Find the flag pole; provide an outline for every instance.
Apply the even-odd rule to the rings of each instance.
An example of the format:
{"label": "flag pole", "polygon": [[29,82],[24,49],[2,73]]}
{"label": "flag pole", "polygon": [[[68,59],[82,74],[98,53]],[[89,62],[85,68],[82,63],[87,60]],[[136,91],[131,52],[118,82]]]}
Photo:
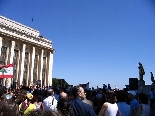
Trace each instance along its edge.
{"label": "flag pole", "polygon": [[33,23],[34,19],[32,14],[31,21],[31,25],[33,29]]}

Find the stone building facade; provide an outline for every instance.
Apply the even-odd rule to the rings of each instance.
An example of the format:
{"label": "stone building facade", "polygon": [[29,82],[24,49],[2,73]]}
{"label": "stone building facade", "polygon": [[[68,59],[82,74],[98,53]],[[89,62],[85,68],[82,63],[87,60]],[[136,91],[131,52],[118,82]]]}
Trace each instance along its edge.
{"label": "stone building facade", "polygon": [[[19,23],[2,16],[0,16],[0,49],[1,47],[0,54],[0,60],[5,62],[5,64],[9,64],[13,63],[14,65],[14,77],[11,79],[9,79],[9,84],[11,84],[15,81],[19,87],[19,85],[24,85],[28,86],[36,83],[37,80],[41,80],[41,84],[45,86],[49,86],[52,85],[52,78],[53,60],[53,56],[54,50],[52,46],[52,42],[49,40],[40,35],[40,32],[32,28]],[[6,79],[0,79],[0,83],[4,85],[5,86]]]}

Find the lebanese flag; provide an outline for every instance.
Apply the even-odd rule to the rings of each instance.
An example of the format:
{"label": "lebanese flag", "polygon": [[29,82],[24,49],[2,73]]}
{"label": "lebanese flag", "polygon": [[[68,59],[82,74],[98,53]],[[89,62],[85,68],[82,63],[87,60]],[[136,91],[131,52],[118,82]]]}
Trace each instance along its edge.
{"label": "lebanese flag", "polygon": [[13,66],[15,65],[11,64],[6,65],[0,66],[0,78],[13,78]]}

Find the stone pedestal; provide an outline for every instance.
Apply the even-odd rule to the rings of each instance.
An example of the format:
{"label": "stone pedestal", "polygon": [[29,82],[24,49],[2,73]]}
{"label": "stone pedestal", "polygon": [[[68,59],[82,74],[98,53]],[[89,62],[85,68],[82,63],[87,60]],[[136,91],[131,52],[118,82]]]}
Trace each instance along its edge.
{"label": "stone pedestal", "polygon": [[145,85],[145,81],[143,80],[139,80],[138,82],[138,86],[144,86]]}

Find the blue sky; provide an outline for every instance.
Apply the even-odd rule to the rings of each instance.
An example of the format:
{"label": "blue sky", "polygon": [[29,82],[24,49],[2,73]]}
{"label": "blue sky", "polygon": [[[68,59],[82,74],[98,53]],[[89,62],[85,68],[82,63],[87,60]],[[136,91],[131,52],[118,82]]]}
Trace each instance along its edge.
{"label": "blue sky", "polygon": [[[116,87],[121,88],[126,87],[123,85],[128,84],[129,78],[136,77],[138,78],[138,62],[141,62],[143,65],[146,73],[144,77],[146,84],[151,84],[150,70],[155,74],[155,2],[152,0],[45,0],[0,0],[0,14],[6,17],[21,23],[28,26],[32,27],[40,31],[41,35],[51,40],[56,51],[54,54],[53,77],[58,78],[63,78],[71,84],[76,85],[80,83],[85,83],[90,82],[90,87],[96,87],[97,85],[101,88],[103,84],[111,83],[111,87]],[[33,24],[32,21],[32,16],[33,18]]]}

